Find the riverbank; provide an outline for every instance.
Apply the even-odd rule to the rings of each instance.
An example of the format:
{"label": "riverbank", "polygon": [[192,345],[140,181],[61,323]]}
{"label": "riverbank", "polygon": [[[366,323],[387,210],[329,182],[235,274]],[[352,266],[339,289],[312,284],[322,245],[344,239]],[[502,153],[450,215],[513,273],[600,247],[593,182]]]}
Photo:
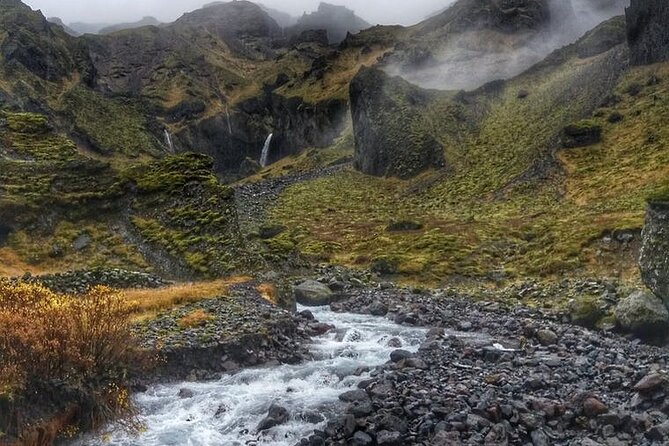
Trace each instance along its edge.
{"label": "riverbank", "polygon": [[669,381],[666,374],[669,352],[665,349],[640,344],[637,340],[602,331],[593,331],[566,323],[555,313],[485,301],[479,302],[432,293],[414,294],[406,290],[370,291],[361,289],[348,300],[332,306],[338,311],[383,315],[403,326],[433,327],[417,354],[395,351],[389,362],[373,370],[370,378],[359,385],[363,392],[346,407],[344,415],[330,422],[324,429],[301,441],[299,445],[462,445],[604,445],[619,446],[668,444],[669,438]]}

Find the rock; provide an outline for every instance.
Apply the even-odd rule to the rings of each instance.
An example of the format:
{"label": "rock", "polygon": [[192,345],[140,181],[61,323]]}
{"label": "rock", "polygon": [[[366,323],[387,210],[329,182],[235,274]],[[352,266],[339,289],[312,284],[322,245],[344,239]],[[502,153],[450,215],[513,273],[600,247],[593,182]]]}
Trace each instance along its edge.
{"label": "rock", "polygon": [[339,396],[339,399],[344,402],[364,402],[369,400],[369,397],[365,391],[360,389],[352,390],[344,393]]}
{"label": "rock", "polygon": [[459,433],[454,431],[446,432],[448,431],[439,431],[435,436],[430,444],[433,446],[461,446],[462,444],[461,438]]}
{"label": "rock", "polygon": [[380,446],[399,446],[402,444],[401,440],[401,436],[400,432],[383,430],[377,433],[377,444]]}
{"label": "rock", "polygon": [[352,446],[369,446],[373,444],[373,440],[371,436],[364,432],[359,431],[354,434],[352,439],[349,444]]}
{"label": "rock", "polygon": [[405,179],[413,177],[429,168],[440,168],[444,166],[443,148],[435,136],[424,130],[423,126],[426,121],[425,110],[433,100],[433,93],[419,88],[398,77],[391,77],[379,69],[363,67],[350,83],[350,99],[355,141],[354,167],[363,173],[376,176],[392,176]]}
{"label": "rock", "polygon": [[600,415],[607,413],[609,410],[607,406],[598,399],[593,397],[590,397],[584,400],[583,406],[583,410],[585,415],[590,418],[595,418]]}
{"label": "rock", "polygon": [[374,316],[385,316],[388,312],[388,307],[382,303],[377,301],[376,301],[370,305],[368,309],[369,313]]}
{"label": "rock", "polygon": [[645,393],[649,393],[654,391],[664,386],[668,383],[667,377],[665,375],[657,373],[652,373],[647,375],[643,378],[635,385],[633,389],[638,392]]}
{"label": "rock", "polygon": [[267,430],[279,425],[283,424],[287,422],[289,418],[289,413],[287,409],[281,406],[280,406],[274,404],[269,408],[267,417],[262,420],[259,424],[256,430],[260,432]]}
{"label": "rock", "polygon": [[193,397],[194,396],[194,392],[190,389],[186,388],[181,388],[178,394],[178,396],[179,398],[184,399],[189,399]]}
{"label": "rock", "polygon": [[331,302],[334,294],[328,286],[319,282],[312,280],[308,280],[297,286],[294,291],[295,297],[299,304],[307,306],[322,306],[329,305]]}
{"label": "rock", "polygon": [[662,423],[654,426],[646,433],[646,437],[651,440],[659,442],[665,440],[669,439],[669,420]]}
{"label": "rock", "polygon": [[630,5],[626,10],[628,42],[631,52],[630,58],[633,65],[646,65],[669,60],[669,30],[666,25],[669,21],[669,4],[663,0],[632,0]]}
{"label": "rock", "polygon": [[605,314],[601,306],[598,298],[590,296],[580,296],[569,303],[568,309],[570,318],[573,323],[588,328],[595,328],[598,322],[603,318]]}
{"label": "rock", "polygon": [[550,446],[551,444],[550,440],[548,436],[543,429],[539,429],[532,431],[530,436],[532,441],[533,446]]}
{"label": "rock", "polygon": [[585,120],[569,125],[563,129],[562,144],[564,148],[576,148],[589,146],[597,143],[601,141],[602,127],[594,121]]}
{"label": "rock", "polygon": [[491,429],[485,438],[485,446],[504,446],[508,445],[508,434],[506,428],[503,424],[495,424]]}
{"label": "rock", "polygon": [[634,293],[627,298],[622,300],[615,309],[615,316],[620,326],[625,330],[643,338],[661,338],[665,336],[669,327],[669,312],[661,300],[651,293],[642,291],[639,291]]}
{"label": "rock", "polygon": [[549,346],[554,345],[558,342],[558,337],[554,331],[548,330],[539,330],[536,335],[536,336],[540,343],[544,346]]}
{"label": "rock", "polygon": [[77,251],[81,251],[88,247],[91,243],[92,242],[92,238],[87,234],[80,234],[74,241],[72,245],[73,249]]}
{"label": "rock", "polygon": [[660,202],[650,203],[647,209],[645,225],[642,234],[642,245],[640,259],[640,266],[642,278],[646,286],[657,296],[663,300],[666,307],[669,303],[669,253],[669,218],[669,206]]}
{"label": "rock", "polygon": [[404,350],[399,349],[392,352],[391,353],[390,358],[392,362],[397,363],[405,359],[411,358],[413,355],[411,352]]}

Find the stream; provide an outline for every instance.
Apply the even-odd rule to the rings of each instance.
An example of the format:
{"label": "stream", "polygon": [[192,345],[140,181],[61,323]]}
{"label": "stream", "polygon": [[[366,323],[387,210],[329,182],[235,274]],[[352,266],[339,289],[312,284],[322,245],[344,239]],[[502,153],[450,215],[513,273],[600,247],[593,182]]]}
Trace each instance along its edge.
{"label": "stream", "polygon": [[[336,326],[336,330],[314,340],[311,350],[315,360],[297,365],[286,365],[245,370],[233,375],[227,375],[218,381],[194,383],[190,382],[150,387],[148,391],[134,397],[145,429],[140,434],[131,434],[119,428],[102,439],[82,438],[73,445],[156,446],[228,446],[255,445],[292,446],[317,429],[322,429],[329,420],[341,412],[344,406],[338,399],[339,394],[357,388],[358,383],[369,377],[369,373],[355,374],[362,367],[373,368],[388,361],[391,352],[399,348],[415,352],[426,335],[426,329],[400,326],[384,318],[364,315],[334,313],[327,307],[309,308],[318,321]],[[272,403],[287,409],[291,417],[287,423],[258,434],[256,427],[265,417]],[[193,392],[193,398],[179,398],[179,392],[184,388]]]}

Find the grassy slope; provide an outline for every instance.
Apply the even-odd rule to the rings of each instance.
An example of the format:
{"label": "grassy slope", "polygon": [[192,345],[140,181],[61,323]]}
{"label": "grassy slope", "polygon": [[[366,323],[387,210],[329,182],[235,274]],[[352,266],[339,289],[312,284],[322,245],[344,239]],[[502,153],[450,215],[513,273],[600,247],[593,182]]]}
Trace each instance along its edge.
{"label": "grassy slope", "polygon": [[[566,273],[614,275],[616,270],[626,277],[635,277],[634,259],[610,261],[593,242],[606,231],[641,227],[646,198],[666,185],[669,169],[666,147],[669,137],[664,125],[669,109],[669,64],[628,70],[614,87],[620,103],[595,110],[593,118],[604,127],[603,142],[590,147],[557,151],[560,128],[593,113],[592,106],[607,95],[594,84],[584,88],[602,67],[610,63],[610,53],[582,60],[569,53],[565,63],[545,64],[511,81],[498,95],[478,95],[475,106],[486,111],[478,129],[457,140],[443,128],[447,159],[453,167],[454,174],[429,173],[407,182],[390,179],[372,178],[350,171],[289,188],[272,212],[272,219],[293,229],[281,235],[284,243],[293,244],[306,253],[349,265],[366,265],[383,258],[408,278],[438,282],[450,277],[478,278],[491,276],[491,272],[504,270],[507,276],[559,276]],[[518,181],[539,160],[549,160],[555,156],[562,169],[544,169],[542,180]],[[389,221],[414,220],[424,224],[423,230],[392,234],[384,230]],[[643,86],[642,91],[634,97],[629,94],[631,83]],[[615,112],[624,116],[621,122],[609,123],[608,117]],[[523,101],[516,96],[522,88],[531,94]],[[437,110],[433,112],[437,127],[444,122]]]}

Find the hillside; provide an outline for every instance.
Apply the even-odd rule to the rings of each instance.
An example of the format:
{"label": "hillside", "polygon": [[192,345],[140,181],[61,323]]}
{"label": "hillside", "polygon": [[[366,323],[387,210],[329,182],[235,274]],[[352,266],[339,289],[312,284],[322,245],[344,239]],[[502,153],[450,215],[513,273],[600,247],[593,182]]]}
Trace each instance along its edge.
{"label": "hillside", "polygon": [[[273,239],[252,244],[269,259],[303,256],[433,282],[451,278],[470,280],[534,276],[551,277],[568,272],[585,275],[612,272],[632,279],[645,196],[660,188],[664,172],[661,132],[649,143],[641,124],[661,119],[645,98],[662,111],[664,67],[626,69],[628,56],[623,19],[608,20],[573,44],[553,52],[531,68],[533,61],[560,44],[549,37],[575,14],[568,6],[557,12],[541,0],[521,2],[511,11],[472,0],[460,0],[450,9],[410,28],[377,26],[346,37],[338,47],[326,45],[316,31],[288,40],[267,10],[250,2],[213,3],[165,26],[128,29],[106,35],[75,38],[17,1],[3,0],[0,18],[6,26],[1,45],[13,47],[0,64],[0,94],[5,112],[29,111],[46,117],[52,132],[72,144],[76,155],[109,166],[107,182],[135,167],[157,162],[173,152],[194,151],[210,156],[219,178],[262,184],[264,178],[291,177],[257,227],[243,228],[248,233],[269,225],[285,228]],[[416,79],[402,68],[450,64],[449,48],[461,37],[492,45],[457,58],[464,73],[488,54],[496,55],[491,67],[507,66],[501,59],[513,58],[518,76],[467,92],[422,90],[387,77],[399,73],[409,80]],[[563,130],[573,124],[601,128],[601,140],[586,148],[565,149]],[[349,99],[349,84],[362,66],[378,66],[372,81],[379,90],[375,93],[359,78],[360,92]],[[302,173],[351,159],[363,173],[348,167],[322,178],[300,180]],[[18,246],[16,231],[4,231],[16,264],[27,265],[31,248]],[[68,261],[56,262],[42,255],[31,260],[33,270],[65,268]],[[269,157],[274,164],[261,172],[257,160],[270,132]],[[635,166],[636,187],[620,189],[615,179],[629,178],[629,166]],[[372,107],[349,121],[349,100]],[[59,214],[45,232],[44,247],[55,241]],[[124,263],[100,247],[100,262],[118,265]],[[588,9],[606,15],[618,11],[619,4]],[[490,76],[484,65],[477,67],[483,78],[466,81],[481,84]],[[192,262],[187,275],[206,270],[203,262]],[[161,242],[144,221],[145,240]],[[429,148],[431,161],[424,163],[413,155]],[[408,150],[405,159],[392,151],[401,146]],[[190,249],[177,249],[183,265]],[[373,155],[375,140],[386,158]],[[135,239],[124,237],[124,243],[132,252]],[[395,231],[405,221],[415,230]],[[372,111],[383,109],[391,113],[376,117]],[[156,266],[144,255],[143,267]],[[396,162],[390,171],[388,153]],[[530,50],[532,57],[516,57]],[[370,132],[362,139],[363,126]]]}

